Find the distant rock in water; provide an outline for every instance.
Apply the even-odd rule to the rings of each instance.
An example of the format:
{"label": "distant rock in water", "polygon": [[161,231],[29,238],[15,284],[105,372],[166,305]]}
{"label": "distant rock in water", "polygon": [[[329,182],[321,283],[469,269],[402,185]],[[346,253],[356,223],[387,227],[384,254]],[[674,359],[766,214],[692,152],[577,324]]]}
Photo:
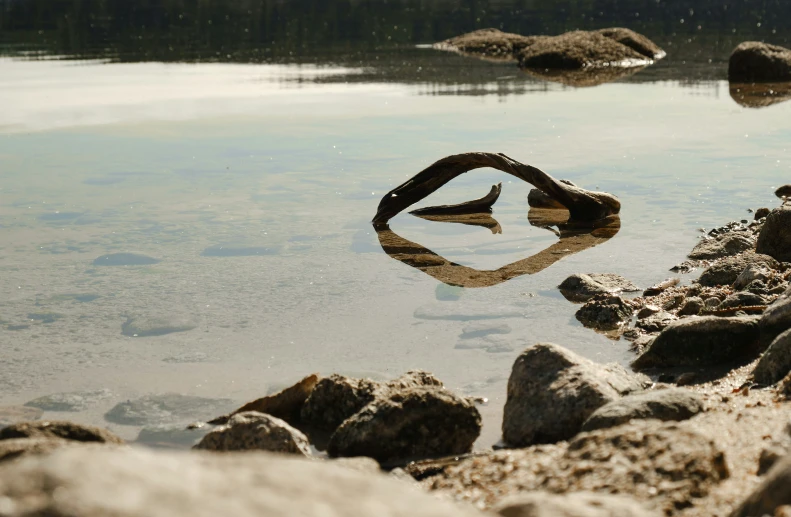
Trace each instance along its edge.
{"label": "distant rock in water", "polygon": [[730,57],[728,75],[729,81],[736,82],[758,82],[791,81],[791,49],[756,41],[748,41],[740,44],[733,51]]}
{"label": "distant rock in water", "polygon": [[153,265],[162,262],[158,259],[141,254],[131,253],[114,253],[112,254],[104,255],[99,257],[93,261],[93,266],[134,266]]}
{"label": "distant rock in water", "polygon": [[136,315],[127,317],[127,321],[122,326],[122,334],[131,337],[146,337],[166,335],[167,334],[192,330],[197,327],[197,323],[190,315]]}
{"label": "distant rock in water", "polygon": [[138,399],[119,403],[105,414],[105,419],[110,422],[123,425],[158,425],[171,423],[195,421],[208,418],[215,414],[227,412],[233,407],[233,401],[226,399],[214,399],[170,393],[155,395],[148,395]]}
{"label": "distant rock in water", "polygon": [[237,257],[258,256],[277,255],[281,251],[276,247],[251,247],[227,245],[216,245],[206,248],[201,254],[201,256],[208,257]]}

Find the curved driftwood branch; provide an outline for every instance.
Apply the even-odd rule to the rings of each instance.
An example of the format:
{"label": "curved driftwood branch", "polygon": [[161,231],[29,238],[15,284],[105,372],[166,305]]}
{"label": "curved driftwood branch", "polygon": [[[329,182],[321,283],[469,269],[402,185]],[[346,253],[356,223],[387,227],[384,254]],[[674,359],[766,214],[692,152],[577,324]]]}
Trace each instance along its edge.
{"label": "curved driftwood branch", "polygon": [[620,212],[620,203],[616,197],[606,193],[590,191],[562,183],[539,169],[516,161],[503,154],[478,152],[454,155],[441,159],[419,173],[406,182],[387,193],[381,200],[376,214],[373,219],[373,223],[385,223],[403,210],[426,197],[459,175],[478,168],[491,167],[512,175],[533,185],[559,202],[569,210],[571,220],[592,222]]}
{"label": "curved driftwood branch", "polygon": [[493,185],[489,193],[484,197],[474,200],[452,205],[443,205],[428,207],[411,211],[410,213],[417,216],[434,215],[468,214],[487,213],[492,213],[492,207],[496,202],[500,195],[502,188],[502,183],[498,183],[497,185]]}

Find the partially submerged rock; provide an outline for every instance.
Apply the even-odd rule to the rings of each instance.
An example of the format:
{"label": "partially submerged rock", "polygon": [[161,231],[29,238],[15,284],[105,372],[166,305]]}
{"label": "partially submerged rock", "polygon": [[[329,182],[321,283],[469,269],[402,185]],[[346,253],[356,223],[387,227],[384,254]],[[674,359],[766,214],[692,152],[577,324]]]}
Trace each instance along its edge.
{"label": "partially submerged rock", "polygon": [[490,59],[511,61],[516,59],[514,54],[533,43],[542,36],[526,36],[510,33],[506,33],[494,28],[487,28],[474,31],[443,41],[434,45],[435,49],[452,51]]}
{"label": "partially submerged rock", "polygon": [[310,444],[306,436],[301,432],[282,420],[273,416],[253,411],[235,413],[226,424],[206,434],[193,449],[199,449],[217,451],[239,451],[262,450],[266,451],[307,456],[311,455]]}
{"label": "partially submerged rock", "polygon": [[505,405],[502,428],[504,440],[510,445],[522,447],[537,443],[551,443],[571,438],[580,431],[584,422],[596,409],[629,393],[643,389],[649,380],[644,376],[632,374],[619,365],[599,365],[557,345],[545,343],[535,345],[527,349],[517,358],[508,382],[507,400]]}
{"label": "partially submerged rock", "polygon": [[631,305],[618,296],[599,295],[590,300],[577,311],[575,316],[584,326],[600,330],[613,330],[617,329],[630,319],[634,311]]}
{"label": "partially submerged rock", "polygon": [[729,81],[742,82],[756,82],[791,81],[791,50],[786,48],[761,42],[749,41],[740,44],[734,49],[730,57],[728,75]]}
{"label": "partially submerged rock", "polygon": [[560,495],[542,491],[536,491],[509,497],[498,503],[492,510],[503,517],[659,517],[660,513],[648,509],[642,504],[628,497],[603,493],[583,492],[576,492]]}
{"label": "partially submerged rock", "polygon": [[768,385],[776,383],[785,377],[791,370],[791,329],[790,329],[777,336],[767,349],[758,362],[753,373],[754,380],[758,383]]}
{"label": "partially submerged rock", "polygon": [[558,287],[562,294],[570,301],[578,302],[582,301],[586,301],[597,295],[604,294],[609,294],[621,292],[634,292],[640,290],[635,284],[620,275],[607,273],[593,273],[589,274],[574,274],[564,280]]}
{"label": "partially submerged rock", "polygon": [[108,430],[94,426],[63,421],[36,421],[34,422],[23,422],[10,425],[0,430],[0,441],[4,440],[24,438],[49,439],[59,439],[82,442],[92,442],[112,444],[125,444],[124,440]]}
{"label": "partially submerged rock", "polygon": [[758,253],[764,254],[769,256],[780,262],[791,262],[791,206],[784,206],[774,210],[767,216],[763,227],[759,235],[756,249]]}
{"label": "partially submerged rock", "polygon": [[588,431],[617,426],[628,422],[633,419],[653,419],[665,421],[678,421],[685,420],[704,410],[703,396],[689,390],[677,388],[647,391],[628,395],[605,405],[596,410],[583,424],[582,431]]}
{"label": "partially submerged rock", "polygon": [[253,411],[267,414],[282,419],[291,424],[299,421],[302,408],[305,402],[319,381],[318,374],[313,374],[304,378],[294,385],[271,395],[260,398],[246,404],[229,414],[212,419],[207,423],[218,425],[226,424],[231,417],[236,414]]}

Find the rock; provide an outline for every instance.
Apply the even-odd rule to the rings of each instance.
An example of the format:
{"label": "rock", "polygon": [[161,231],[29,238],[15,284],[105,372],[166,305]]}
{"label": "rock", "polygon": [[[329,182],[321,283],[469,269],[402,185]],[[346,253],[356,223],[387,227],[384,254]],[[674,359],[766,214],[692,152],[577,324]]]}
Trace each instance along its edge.
{"label": "rock", "polygon": [[133,253],[114,253],[112,254],[104,255],[97,258],[93,261],[93,266],[135,266],[152,265],[161,262],[159,259],[153,258],[145,255]]}
{"label": "rock", "polygon": [[766,218],[766,220],[759,234],[756,251],[769,256],[781,262],[791,262],[791,206],[783,206],[772,211]]}
{"label": "rock", "polygon": [[577,311],[575,315],[580,322],[587,327],[602,330],[613,330],[618,328],[631,318],[633,311],[631,306],[618,296],[613,296],[601,295],[590,300]]}
{"label": "rock", "polygon": [[764,207],[757,209],[755,212],[754,219],[757,221],[766,217],[770,214],[771,210],[769,208]]}
{"label": "rock", "polygon": [[753,359],[760,353],[758,317],[738,317],[724,318],[713,316],[706,316],[678,320],[663,330],[641,356],[631,364],[636,369],[685,366],[706,366]]}
{"label": "rock", "polygon": [[733,283],[734,290],[742,290],[744,289],[756,280],[765,281],[770,278],[771,272],[766,268],[755,264],[751,264],[744,269]]}
{"label": "rock", "polygon": [[662,308],[649,304],[640,309],[637,314],[637,319],[639,320],[647,318],[661,312]]}
{"label": "rock", "polygon": [[659,332],[664,329],[677,319],[677,317],[670,313],[661,310],[660,312],[636,322],[635,327],[643,330],[648,333],[652,333]]}
{"label": "rock", "polygon": [[791,289],[788,289],[771,304],[767,307],[762,316],[760,322],[762,343],[766,345],[770,343],[781,333],[791,328]]}
{"label": "rock", "polygon": [[738,232],[720,234],[716,238],[701,240],[687,257],[694,260],[711,260],[735,255],[748,250],[754,249],[756,244],[755,240],[748,234],[742,232]]}
{"label": "rock", "polygon": [[461,339],[469,339],[487,336],[494,334],[509,334],[512,330],[510,326],[506,324],[494,324],[484,323],[473,323],[469,324],[464,327],[460,336]]}
{"label": "rock", "polygon": [[313,374],[304,378],[296,384],[277,393],[253,401],[246,404],[229,414],[214,419],[208,422],[217,425],[226,424],[232,415],[252,411],[263,413],[282,419],[291,424],[299,421],[302,408],[305,402],[319,381],[318,374]]}
{"label": "rock", "polygon": [[539,37],[532,37],[509,33],[505,33],[497,29],[489,28],[475,31],[449,39],[434,45],[436,49],[453,51],[498,60],[514,60],[515,53],[536,41]]}
{"label": "rock", "polygon": [[743,82],[791,81],[791,50],[782,47],[761,42],[750,41],[741,43],[735,48],[730,57],[728,75],[729,81]]}
{"label": "rock", "polygon": [[534,188],[529,191],[527,199],[528,204],[531,208],[546,209],[566,209],[566,207],[562,204],[539,189]]}
{"label": "rock", "polygon": [[4,440],[0,440],[0,465],[4,462],[15,460],[27,455],[47,454],[59,448],[78,446],[79,442],[72,441],[55,438],[40,437],[38,438],[21,438]]}
{"label": "rock", "polygon": [[502,427],[504,441],[513,446],[525,446],[537,443],[551,443],[571,438],[580,431],[583,423],[596,409],[628,393],[643,389],[648,383],[647,377],[631,374],[618,364],[598,365],[555,344],[537,344],[524,351],[516,360],[509,380]]}
{"label": "rock", "polygon": [[537,491],[509,497],[498,503],[492,510],[503,517],[659,517],[659,513],[648,509],[641,504],[627,497],[602,493],[582,492],[575,492],[559,495],[541,491]]}
{"label": "rock", "polygon": [[731,308],[746,307],[766,305],[766,299],[762,296],[747,292],[737,292],[730,295],[718,305],[718,310],[722,310]]}
{"label": "rock", "polygon": [[180,315],[176,314],[172,315],[154,314],[150,315],[140,315],[128,316],[126,321],[122,326],[122,335],[130,337],[145,337],[166,335],[172,333],[188,331],[197,327],[197,323],[193,317],[188,315]]}
{"label": "rock", "polygon": [[228,399],[213,399],[169,393],[157,395],[148,395],[138,399],[119,403],[104,415],[105,419],[110,422],[125,425],[153,425],[192,421],[206,419],[213,414],[225,412],[232,407],[233,402]]}
{"label": "rock", "polygon": [[131,449],[83,448],[58,450],[49,456],[30,457],[0,466],[0,495],[4,517],[42,516],[46,515],[152,517],[187,515],[194,517],[215,517],[222,514],[240,517],[342,516],[347,517],[368,517],[373,515],[385,517],[483,517],[474,509],[443,501],[414,489],[409,484],[378,474],[357,471],[327,462],[311,461],[263,452],[250,452],[242,454],[221,454],[202,452],[171,452]]}
{"label": "rock", "polygon": [[777,336],[767,349],[758,362],[753,373],[754,381],[760,384],[770,385],[779,381],[791,371],[791,329],[790,329]]}
{"label": "rock", "polygon": [[0,428],[18,422],[20,422],[39,419],[43,414],[42,409],[28,407],[16,406],[0,406]]}
{"label": "rock", "polygon": [[638,287],[630,281],[619,275],[618,274],[576,274],[571,276],[566,279],[558,286],[563,296],[570,301],[577,302],[587,301],[597,295],[624,292],[630,292],[639,291]]}
{"label": "rock", "polygon": [[461,308],[454,305],[440,302],[432,303],[417,308],[414,313],[414,317],[418,319],[435,320],[449,320],[466,321],[492,319],[507,318],[520,318],[524,317],[524,311],[514,307],[504,306],[493,306],[489,304],[479,303],[467,303]]}
{"label": "rock", "polygon": [[775,515],[775,511],[778,507],[791,504],[791,456],[786,456],[775,464],[767,474],[764,480],[740,506],[731,513],[731,517],[749,517],[769,515]]}
{"label": "rock", "polygon": [[227,424],[210,432],[193,448],[216,451],[224,451],[261,450],[273,452],[311,456],[310,443],[305,435],[282,420],[273,416],[253,411],[234,414],[229,420]]}
{"label": "rock", "polygon": [[25,406],[38,408],[46,411],[69,412],[78,412],[86,410],[102,400],[112,397],[113,393],[106,389],[101,390],[70,392],[49,395],[38,398],[25,403]]}
{"label": "rock", "polygon": [[94,442],[112,444],[125,444],[124,440],[108,430],[93,426],[63,421],[37,421],[35,422],[22,422],[0,429],[0,441],[5,440],[23,438],[52,438],[83,442]]}
{"label": "rock", "polygon": [[662,293],[668,289],[677,285],[681,282],[679,278],[670,278],[658,283],[651,286],[644,291],[643,296],[648,297],[656,296]]}
{"label": "rock", "polygon": [[777,261],[767,255],[748,253],[743,254],[723,259],[705,270],[704,271],[698,281],[702,285],[708,287],[733,284],[742,272],[750,265],[757,265],[771,269],[775,269],[779,267]]}
{"label": "rock", "polygon": [[703,300],[698,297],[688,297],[683,306],[679,310],[677,314],[680,316],[690,316],[699,314],[703,310],[704,304]]}
{"label": "rock", "polygon": [[606,66],[625,67],[648,64],[650,58],[627,46],[598,32],[574,31],[557,36],[540,38],[517,52],[520,68],[549,69],[580,69],[588,67],[602,67]]}
{"label": "rock", "polygon": [[715,297],[708,297],[704,302],[704,309],[708,311],[713,311],[717,309],[720,305],[721,304],[721,300],[719,298]]}
{"label": "rock", "polygon": [[388,396],[382,396],[342,423],[331,437],[328,448],[329,456],[362,456],[371,457],[382,463],[465,453],[470,451],[481,430],[481,417],[474,404],[467,399],[453,394],[441,387],[432,386],[428,387],[413,387],[391,391]]}
{"label": "rock", "polygon": [[648,38],[636,32],[629,29],[615,27],[617,28],[607,28],[596,31],[600,34],[616,41],[636,51],[647,58],[659,60],[666,56],[666,52]]}
{"label": "rock", "polygon": [[697,393],[684,389],[675,388],[650,391],[628,395],[605,405],[596,410],[583,424],[582,431],[589,431],[621,425],[633,419],[655,419],[665,421],[679,421],[688,419],[704,410],[703,398]]}

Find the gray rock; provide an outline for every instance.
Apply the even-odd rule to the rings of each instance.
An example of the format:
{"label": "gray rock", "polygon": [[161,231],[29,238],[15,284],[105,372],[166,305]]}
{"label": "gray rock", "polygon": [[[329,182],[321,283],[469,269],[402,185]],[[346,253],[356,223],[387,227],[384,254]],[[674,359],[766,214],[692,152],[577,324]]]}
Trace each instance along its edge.
{"label": "gray rock", "polygon": [[756,244],[755,239],[746,232],[733,232],[719,235],[717,237],[703,240],[697,244],[688,257],[694,260],[712,260],[734,255],[749,250],[754,249]]}
{"label": "gray rock", "polygon": [[730,57],[728,75],[729,81],[736,82],[760,82],[787,81],[791,80],[791,50],[778,46],[756,41],[748,41],[740,44],[735,48]]}
{"label": "gray rock", "polygon": [[767,217],[758,237],[757,252],[770,256],[781,262],[791,262],[791,206],[783,206],[772,211]]}
{"label": "gray rock", "polygon": [[733,287],[737,290],[743,290],[753,282],[757,280],[766,281],[771,275],[770,270],[757,264],[752,264],[743,270],[734,282]]}
{"label": "gray rock", "polygon": [[648,333],[652,333],[659,332],[668,326],[673,322],[677,320],[677,317],[672,314],[665,311],[660,311],[660,312],[636,322],[635,327],[643,330]]}
{"label": "gray rock", "polygon": [[786,330],[791,328],[791,289],[788,289],[773,302],[764,312],[760,321],[762,343],[767,345],[773,341],[778,335]]}
{"label": "gray rock", "polygon": [[226,412],[232,407],[233,402],[228,399],[214,399],[170,393],[155,395],[148,395],[138,399],[122,402],[118,404],[105,414],[105,419],[110,422],[125,425],[154,425],[201,420],[205,420],[214,414]]}
{"label": "gray rock", "polygon": [[328,453],[332,456],[362,456],[371,457],[383,463],[430,457],[462,454],[470,451],[481,430],[481,417],[474,404],[467,399],[453,394],[440,386],[413,387],[391,391],[388,396],[381,396],[350,418],[343,422],[333,434],[329,442]]}
{"label": "gray rock", "polygon": [[47,411],[70,412],[78,412],[83,411],[93,406],[97,403],[113,396],[112,392],[106,389],[101,390],[68,392],[49,395],[38,398],[25,403],[25,406],[38,408]]}
{"label": "gray rock", "polygon": [[492,510],[503,517],[659,517],[660,513],[648,509],[640,503],[628,497],[601,493],[583,492],[575,492],[559,495],[541,491],[537,491],[509,497],[499,502]]}
{"label": "gray rock", "polygon": [[597,295],[624,292],[630,292],[639,291],[639,288],[632,282],[619,275],[618,274],[576,274],[571,276],[566,279],[558,286],[561,292],[569,301],[578,302],[586,301]]}
{"label": "gray rock", "polygon": [[650,391],[628,395],[599,408],[583,424],[582,431],[589,431],[621,425],[633,419],[655,419],[665,421],[679,421],[687,419],[704,410],[704,404],[702,396],[696,393],[685,389],[676,388]]}
{"label": "gray rock", "polygon": [[477,322],[466,325],[463,329],[460,338],[463,339],[468,339],[486,336],[493,334],[509,334],[512,330],[510,326],[504,323],[500,324],[496,324],[480,322]]}
{"label": "gray rock", "polygon": [[200,449],[216,451],[224,451],[261,450],[273,452],[311,456],[310,443],[305,435],[282,420],[267,414],[250,411],[236,414],[230,418],[227,424],[216,429],[204,436],[194,449]]}
{"label": "gray rock", "polygon": [[34,422],[22,422],[0,429],[0,441],[4,440],[25,438],[60,439],[82,442],[92,442],[112,444],[125,444],[124,440],[108,430],[93,426],[63,421],[36,421]]}
{"label": "gray rock", "polygon": [[778,261],[767,255],[757,254],[748,252],[735,256],[726,258],[707,268],[701,275],[698,281],[701,285],[711,287],[711,286],[730,285],[734,283],[742,272],[750,265],[755,265],[771,269],[775,269],[779,267]]}
{"label": "gray rock", "polygon": [[766,304],[766,299],[762,296],[747,292],[737,292],[730,295],[724,299],[718,307],[719,310],[742,307],[759,306]]}
{"label": "gray rock", "polygon": [[758,383],[767,385],[776,383],[785,377],[791,370],[791,328],[778,336],[769,346],[758,362],[753,373],[754,380]]}
{"label": "gray rock", "polygon": [[202,452],[167,452],[133,448],[123,449],[83,447],[56,451],[51,455],[26,458],[0,466],[0,495],[4,517],[39,517],[57,515],[145,517],[165,517],[179,515],[195,517],[215,517],[219,515],[233,515],[237,517],[283,517],[319,515],[353,517],[474,517],[483,515],[472,508],[459,506],[413,489],[410,485],[383,475],[336,466],[329,462],[311,461],[263,452],[250,452],[242,454],[221,454]]}
{"label": "gray rock", "polygon": [[702,299],[698,297],[688,297],[683,306],[679,310],[677,314],[680,316],[687,316],[698,315],[702,311],[704,307],[704,303]]}
{"label": "gray rock", "polygon": [[532,346],[523,352],[516,360],[509,380],[502,427],[504,441],[513,446],[525,446],[537,443],[551,443],[571,438],[580,431],[584,422],[596,409],[629,393],[643,389],[649,382],[645,376],[632,374],[618,364],[600,365],[579,356],[557,345],[544,343]]}
{"label": "gray rock", "polygon": [[140,254],[132,253],[114,253],[112,254],[104,255],[97,258],[93,261],[93,266],[135,266],[152,265],[161,262],[159,259]]}
{"label": "gray rock", "polygon": [[791,504],[791,456],[787,456],[775,463],[766,475],[764,480],[738,508],[731,513],[731,517],[750,517],[772,515],[778,507]]}
{"label": "gray rock", "polygon": [[748,361],[756,357],[760,352],[759,338],[760,334],[757,317],[738,317],[724,318],[713,316],[707,316],[682,319],[673,323],[660,333],[650,346],[631,365],[636,369],[642,369],[658,367],[699,366],[714,365],[738,361]]}
{"label": "gray rock", "polygon": [[619,296],[598,296],[590,300],[577,311],[575,316],[584,326],[600,330],[613,330],[620,327],[631,318],[634,309]]}
{"label": "gray rock", "polygon": [[188,331],[197,327],[197,323],[193,316],[187,315],[174,314],[170,315],[156,314],[150,315],[138,315],[128,316],[126,321],[122,326],[122,335],[130,337],[145,337],[166,335],[172,333]]}

